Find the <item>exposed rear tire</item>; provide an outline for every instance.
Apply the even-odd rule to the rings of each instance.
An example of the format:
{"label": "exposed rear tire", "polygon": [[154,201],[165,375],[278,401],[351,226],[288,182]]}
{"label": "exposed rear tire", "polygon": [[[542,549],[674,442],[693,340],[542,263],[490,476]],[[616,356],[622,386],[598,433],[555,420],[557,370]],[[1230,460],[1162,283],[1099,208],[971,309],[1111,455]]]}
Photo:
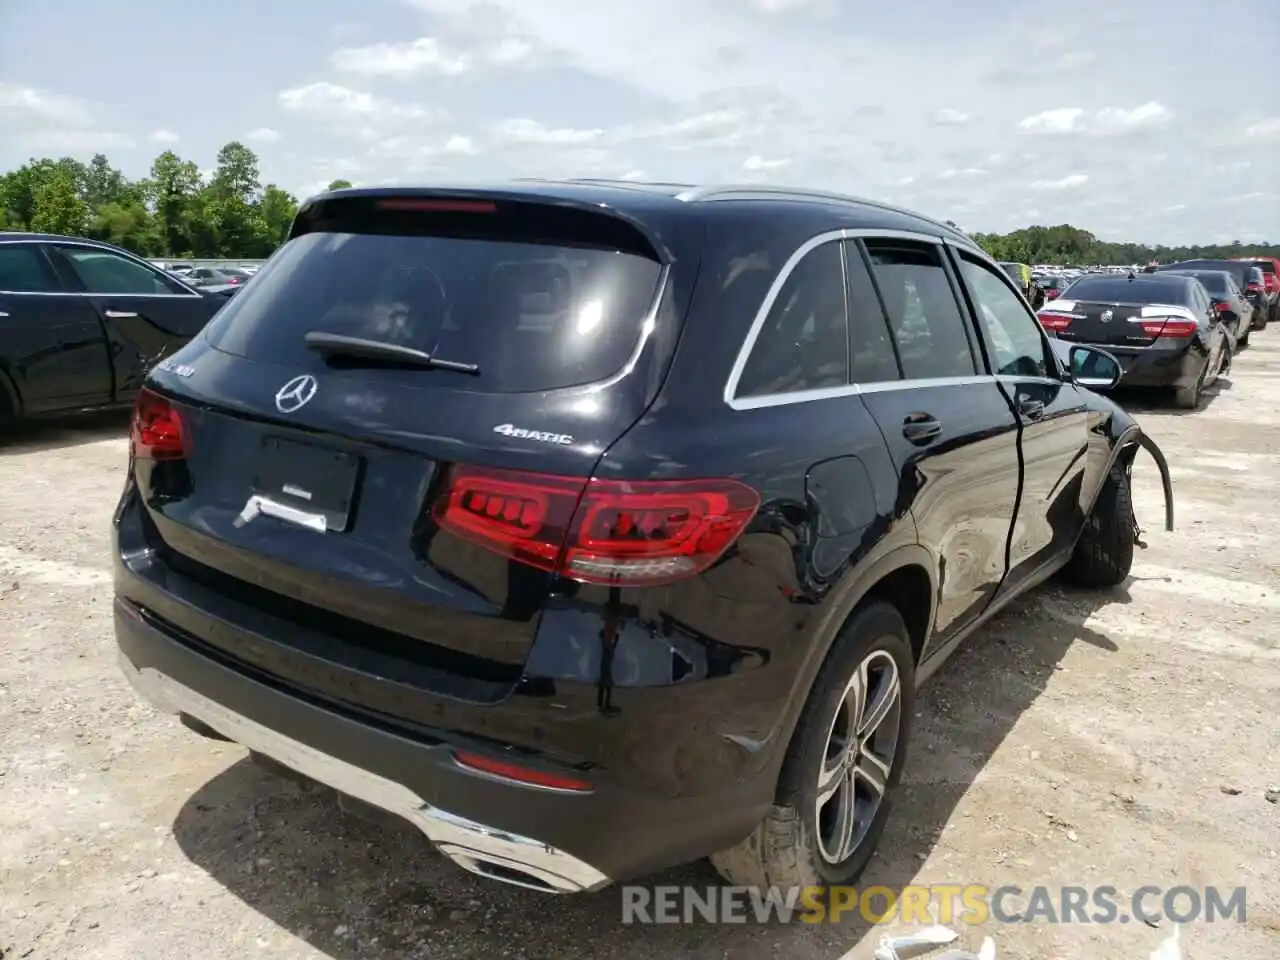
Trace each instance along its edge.
{"label": "exposed rear tire", "polygon": [[[735,847],[711,856],[711,862],[728,883],[758,888],[833,885],[854,882],[869,863],[887,820],[906,757],[914,696],[914,658],[906,625],[896,607],[878,600],[856,611],[844,625],[815,681],[787,751],[773,809],[753,833]],[[869,720],[879,719],[881,725],[870,728]],[[884,787],[877,795],[876,782]]]}
{"label": "exposed rear tire", "polygon": [[1135,546],[1135,518],[1132,503],[1129,467],[1118,462],[1111,468],[1064,572],[1066,579],[1079,586],[1089,588],[1108,588],[1122,584],[1131,572]]}
{"label": "exposed rear tire", "polygon": [[1237,349],[1243,349],[1249,345],[1251,330],[1246,330],[1244,334],[1239,339],[1237,342]]}
{"label": "exposed rear tire", "polygon": [[1174,401],[1176,406],[1181,409],[1194,410],[1199,407],[1203,387],[1208,374],[1207,361],[1205,368],[1191,386],[1175,388]]}

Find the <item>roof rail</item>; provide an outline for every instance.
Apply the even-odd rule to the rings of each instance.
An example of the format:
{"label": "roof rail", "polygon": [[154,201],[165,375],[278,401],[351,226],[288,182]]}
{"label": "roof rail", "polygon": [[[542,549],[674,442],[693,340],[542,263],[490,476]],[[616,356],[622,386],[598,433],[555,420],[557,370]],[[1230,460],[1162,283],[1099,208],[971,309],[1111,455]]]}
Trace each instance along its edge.
{"label": "roof rail", "polygon": [[696,187],[677,195],[677,199],[687,202],[700,202],[722,200],[754,200],[775,198],[780,199],[792,198],[831,202],[850,205],[867,206],[923,220],[950,234],[972,242],[972,238],[959,229],[941,221],[906,208],[868,198],[804,188],[752,184],[748,185],[729,185]]}

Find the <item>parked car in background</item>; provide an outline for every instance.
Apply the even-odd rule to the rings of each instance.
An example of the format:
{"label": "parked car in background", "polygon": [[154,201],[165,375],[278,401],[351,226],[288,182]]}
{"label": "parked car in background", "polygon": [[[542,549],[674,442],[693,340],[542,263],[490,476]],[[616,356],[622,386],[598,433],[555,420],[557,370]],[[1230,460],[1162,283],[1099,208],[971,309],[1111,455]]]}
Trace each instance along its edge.
{"label": "parked car in background", "polygon": [[1196,271],[1164,271],[1170,275],[1183,275],[1193,277],[1201,282],[1210,296],[1214,306],[1232,335],[1234,347],[1247,347],[1254,322],[1255,308],[1236,284],[1234,277],[1230,272],[1217,270],[1200,270]]}
{"label": "parked car in background", "polygon": [[248,273],[238,268],[232,267],[215,267],[198,266],[191,269],[186,276],[189,282],[198,287],[217,285],[236,285],[245,283],[250,277]]}
{"label": "parked car in background", "polygon": [[1015,262],[1000,262],[1000,266],[1019,288],[1020,291],[1035,310],[1044,302],[1044,292],[1036,282],[1031,269],[1029,265]]}
{"label": "parked car in background", "polygon": [[[198,729],[409,819],[454,862],[485,877],[552,893],[590,890],[708,856],[730,882],[764,888],[850,882],[870,862],[902,774],[918,684],[995,611],[1060,570],[1088,587],[1115,586],[1129,574],[1137,533],[1128,476],[1143,433],[1133,417],[1089,387],[1112,385],[1120,371],[1107,353],[1077,346],[1066,369],[1017,288],[967,235],[932,220],[868,202],[800,191],[543,181],[484,188],[358,189],[322,195],[302,204],[285,247],[176,360],[192,373],[156,370],[137,405],[131,467],[114,519],[115,623],[123,670],[143,697]],[[398,303],[398,323],[384,323],[386,302]]]}
{"label": "parked car in background", "polygon": [[1043,306],[1038,315],[1044,328],[1065,341],[1099,346],[1115,356],[1123,370],[1121,383],[1127,386],[1172,387],[1178,407],[1193,409],[1199,406],[1202,390],[1228,368],[1231,354],[1230,336],[1201,281],[1179,273],[1159,272],[1122,277],[1107,275],[1085,276],[1071,284],[1059,299]]}
{"label": "parked car in background", "polygon": [[100,242],[53,235],[6,233],[0,241],[0,422],[80,410],[131,404],[147,372],[194,337],[225,301],[225,297],[205,295],[125,250]]}
{"label": "parked car in background", "polygon": [[1158,265],[1157,272],[1182,272],[1190,270],[1223,270],[1231,273],[1237,285],[1243,292],[1255,310],[1253,325],[1253,329],[1264,330],[1270,318],[1270,305],[1265,290],[1265,282],[1261,268],[1255,262],[1229,259],[1195,259]]}
{"label": "parked car in background", "polygon": [[1280,259],[1261,257],[1242,258],[1246,262],[1251,263],[1259,268],[1263,276],[1264,291],[1267,295],[1267,320],[1280,322]]}
{"label": "parked car in background", "polygon": [[1052,300],[1059,297],[1068,284],[1068,280],[1062,275],[1049,274],[1042,277],[1039,282],[1044,294],[1046,300]]}

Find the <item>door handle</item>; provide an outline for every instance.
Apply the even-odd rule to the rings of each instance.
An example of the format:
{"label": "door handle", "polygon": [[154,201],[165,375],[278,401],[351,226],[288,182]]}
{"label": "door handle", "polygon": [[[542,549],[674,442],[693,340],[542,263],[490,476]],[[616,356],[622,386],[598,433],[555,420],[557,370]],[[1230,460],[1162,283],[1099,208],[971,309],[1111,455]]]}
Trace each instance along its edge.
{"label": "door handle", "polygon": [[105,317],[112,319],[125,319],[136,318],[140,315],[135,311],[124,311],[108,309],[104,311]]}
{"label": "door handle", "polygon": [[914,444],[923,445],[931,442],[941,434],[943,427],[942,423],[931,415],[926,413],[915,413],[907,416],[904,421],[902,431],[904,438]]}
{"label": "door handle", "polygon": [[0,309],[0,319],[9,318],[10,314],[6,311]]}
{"label": "door handle", "polygon": [[1045,408],[1044,403],[1027,396],[1020,396],[1018,402],[1018,406],[1021,413],[1026,417],[1030,419],[1037,419],[1043,416],[1045,412]]}

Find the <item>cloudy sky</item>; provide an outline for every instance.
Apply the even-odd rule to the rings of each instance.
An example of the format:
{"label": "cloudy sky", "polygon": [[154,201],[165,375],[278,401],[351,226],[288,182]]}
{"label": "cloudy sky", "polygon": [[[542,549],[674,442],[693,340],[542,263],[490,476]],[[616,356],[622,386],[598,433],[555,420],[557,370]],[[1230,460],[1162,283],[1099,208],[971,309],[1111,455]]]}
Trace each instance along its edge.
{"label": "cloudy sky", "polygon": [[365,183],[504,176],[604,176],[703,182],[771,182],[823,187],[897,202],[978,230],[1007,230],[1032,223],[1074,223],[1108,239],[1176,243],[1280,238],[1280,4],[1275,0],[968,0],[535,0],[226,0],[196,7],[157,0],[0,0],[0,168],[13,167],[29,156],[106,153],[132,176],[144,174],[157,151],[170,148],[208,168],[222,142],[240,138],[260,153],[264,178],[306,195],[338,176]]}

